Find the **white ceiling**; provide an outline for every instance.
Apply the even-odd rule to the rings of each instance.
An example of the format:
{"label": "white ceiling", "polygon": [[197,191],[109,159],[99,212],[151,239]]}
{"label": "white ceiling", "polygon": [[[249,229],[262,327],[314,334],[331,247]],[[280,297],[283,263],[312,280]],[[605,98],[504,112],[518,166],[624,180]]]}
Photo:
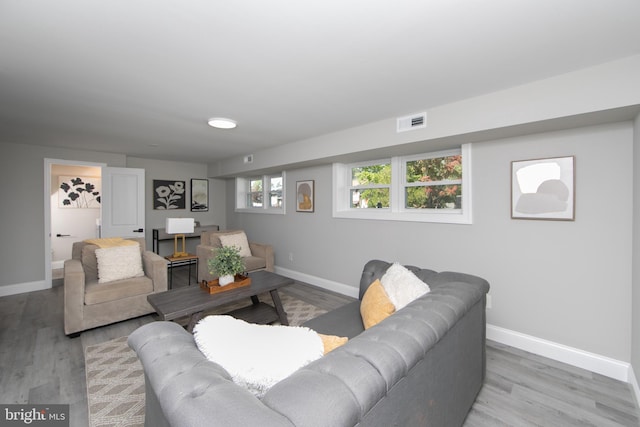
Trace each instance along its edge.
{"label": "white ceiling", "polygon": [[[640,0],[233,0],[0,0],[0,142],[48,145],[120,153],[138,157],[201,162],[211,162],[372,122],[422,111],[436,106],[640,53]],[[206,126],[208,117],[227,116],[239,121],[236,130],[216,130]]]}

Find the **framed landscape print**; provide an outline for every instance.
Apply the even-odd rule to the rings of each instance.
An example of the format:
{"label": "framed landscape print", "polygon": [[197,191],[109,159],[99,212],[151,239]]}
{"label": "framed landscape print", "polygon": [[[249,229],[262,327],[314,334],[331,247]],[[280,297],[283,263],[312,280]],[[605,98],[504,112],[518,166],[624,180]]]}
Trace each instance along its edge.
{"label": "framed landscape print", "polygon": [[153,206],[154,210],[166,210],[185,209],[186,207],[185,194],[185,181],[171,180],[153,180]]}
{"label": "framed landscape print", "polygon": [[196,212],[203,212],[208,211],[208,179],[191,179],[191,211]]}
{"label": "framed landscape print", "polygon": [[575,220],[575,156],[527,160],[519,161],[513,161],[511,165],[511,218],[516,219],[560,220],[571,221]]}
{"label": "framed landscape print", "polygon": [[314,212],[314,180],[308,180],[304,181],[296,181],[296,212]]}

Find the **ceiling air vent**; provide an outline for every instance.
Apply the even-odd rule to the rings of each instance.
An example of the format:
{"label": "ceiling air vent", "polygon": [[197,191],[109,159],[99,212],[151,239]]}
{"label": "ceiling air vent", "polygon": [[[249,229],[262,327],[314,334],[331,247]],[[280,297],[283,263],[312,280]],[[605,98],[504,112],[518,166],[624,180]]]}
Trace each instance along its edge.
{"label": "ceiling air vent", "polygon": [[244,156],[243,161],[245,164],[249,164],[253,163],[253,155],[251,154],[249,155]]}
{"label": "ceiling air vent", "polygon": [[397,132],[402,132],[426,127],[426,112],[423,112],[403,117],[397,118]]}

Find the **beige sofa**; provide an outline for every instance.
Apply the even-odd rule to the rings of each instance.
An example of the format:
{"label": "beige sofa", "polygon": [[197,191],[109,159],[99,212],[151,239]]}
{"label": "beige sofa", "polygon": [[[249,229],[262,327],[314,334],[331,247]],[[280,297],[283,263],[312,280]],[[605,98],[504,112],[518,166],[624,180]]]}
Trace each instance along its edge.
{"label": "beige sofa", "polygon": [[85,330],[144,315],[155,312],[147,301],[147,295],[167,290],[167,261],[162,257],[145,249],[145,240],[141,238],[126,239],[138,242],[140,246],[144,276],[111,281],[107,283],[98,283],[98,272],[95,252],[98,246],[82,242],[74,242],[72,249],[72,259],[66,260],[64,266],[64,324],[65,334],[75,337]]}
{"label": "beige sofa", "polygon": [[[208,260],[215,257],[215,249],[223,246],[219,237],[223,235],[242,233],[244,230],[225,230],[223,231],[204,231],[201,235],[201,242],[196,248],[196,254],[198,257],[198,283],[204,280],[209,281],[216,279],[218,277],[209,273]],[[247,271],[248,272],[260,270],[274,271],[274,252],[271,245],[248,241],[252,256],[243,257],[243,261]]]}

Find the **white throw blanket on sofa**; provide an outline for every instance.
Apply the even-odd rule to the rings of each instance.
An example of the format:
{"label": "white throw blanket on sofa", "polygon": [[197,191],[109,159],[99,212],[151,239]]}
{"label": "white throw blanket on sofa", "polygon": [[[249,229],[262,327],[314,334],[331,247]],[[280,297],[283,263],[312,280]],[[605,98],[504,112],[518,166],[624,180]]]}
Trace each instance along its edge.
{"label": "white throw blanket on sofa", "polygon": [[256,325],[225,315],[208,316],[199,322],[193,329],[194,338],[199,349],[208,359],[222,366],[231,375],[234,382],[246,388],[260,399],[269,388],[301,367],[323,356],[324,350],[322,341],[316,332],[308,328],[277,325]]}

